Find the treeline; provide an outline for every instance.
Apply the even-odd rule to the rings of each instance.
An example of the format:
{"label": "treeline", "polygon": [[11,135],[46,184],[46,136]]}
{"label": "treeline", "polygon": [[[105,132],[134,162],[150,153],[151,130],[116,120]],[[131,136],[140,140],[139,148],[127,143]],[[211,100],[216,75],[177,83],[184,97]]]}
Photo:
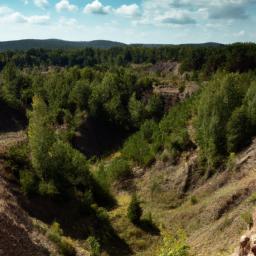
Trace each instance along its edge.
{"label": "treeline", "polygon": [[231,45],[201,46],[192,46],[187,45],[181,46],[167,46],[150,48],[138,46],[122,47],[116,47],[109,49],[96,49],[92,48],[65,50],[32,49],[27,51],[5,52],[0,54],[0,70],[8,63],[12,62],[18,67],[23,68],[36,66],[41,67],[55,66],[64,67],[80,66],[81,67],[87,66],[92,67],[97,65],[110,66],[125,66],[129,64],[155,63],[160,61],[172,60],[182,62],[182,71],[203,71],[205,75],[209,75],[220,69],[232,72],[245,72],[256,68],[256,45],[252,43],[238,43]]}
{"label": "treeline", "polygon": [[256,113],[255,109],[256,105],[256,91],[255,74],[251,73],[248,73],[241,75],[233,73],[216,74],[203,91],[198,103],[196,119],[195,124],[197,141],[200,151],[201,161],[205,164],[207,168],[212,170],[222,163],[232,154],[238,152],[250,143],[252,137],[256,135],[255,128]]}
{"label": "treeline", "polygon": [[17,68],[13,63],[8,63],[1,72],[0,100],[11,108],[29,110],[31,106],[33,96],[39,97],[47,104],[49,117],[56,126],[66,126],[67,136],[71,138],[80,123],[88,118],[101,121],[102,124],[107,124],[125,131],[132,131],[144,123],[146,119],[160,120],[164,111],[164,102],[161,96],[153,94],[153,84],[156,78],[150,75],[141,77],[138,73],[131,69],[127,68],[117,68],[107,69],[86,67],[84,68],[74,67],[61,70],[54,70],[45,73],[33,70],[24,72]]}

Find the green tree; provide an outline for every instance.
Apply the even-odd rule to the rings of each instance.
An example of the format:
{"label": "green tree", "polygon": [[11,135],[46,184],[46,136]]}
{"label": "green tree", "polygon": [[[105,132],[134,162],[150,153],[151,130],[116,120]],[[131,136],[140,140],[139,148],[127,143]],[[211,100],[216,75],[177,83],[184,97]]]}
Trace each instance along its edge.
{"label": "green tree", "polygon": [[249,142],[251,135],[249,121],[244,108],[240,107],[235,110],[232,114],[227,124],[227,146],[228,152],[237,152],[244,146]]}
{"label": "green tree", "polygon": [[30,86],[30,82],[28,78],[21,74],[13,63],[8,63],[5,67],[2,72],[3,83],[1,89],[1,95],[4,100],[8,105],[12,107],[17,108],[21,107],[23,102],[21,101],[24,100],[26,104],[25,90],[24,92],[24,90]]}
{"label": "green tree", "polygon": [[138,127],[141,125],[146,116],[145,109],[142,102],[141,101],[136,99],[136,95],[134,92],[129,101],[129,111],[131,118],[133,124]]}
{"label": "green tree", "polygon": [[29,114],[29,122],[28,133],[30,150],[31,154],[31,158],[32,166],[40,179],[47,179],[44,171],[46,170],[49,164],[50,158],[49,151],[52,146],[56,140],[53,128],[50,122],[48,112],[48,108],[45,102],[39,97],[35,96],[33,99],[32,110]]}
{"label": "green tree", "polygon": [[202,158],[206,161],[207,165],[210,169],[215,167],[227,153],[226,131],[227,123],[235,108],[241,105],[244,95],[242,75],[234,74],[217,74],[204,90],[198,103],[196,129],[197,143],[199,144]]}
{"label": "green tree", "polygon": [[252,127],[255,128],[256,126],[256,82],[254,82],[256,81],[252,82],[248,90],[244,101],[244,105],[246,113],[250,121]]}

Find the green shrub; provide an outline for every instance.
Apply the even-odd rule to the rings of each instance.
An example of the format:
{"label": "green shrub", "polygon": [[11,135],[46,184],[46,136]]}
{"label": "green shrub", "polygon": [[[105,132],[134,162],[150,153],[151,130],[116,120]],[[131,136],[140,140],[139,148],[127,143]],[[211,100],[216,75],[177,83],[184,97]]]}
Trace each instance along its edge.
{"label": "green shrub", "polygon": [[22,192],[23,192],[27,195],[33,194],[37,192],[37,180],[34,174],[30,171],[26,171],[28,170],[24,171],[21,171],[20,174],[20,183]]}
{"label": "green shrub", "polygon": [[76,251],[73,245],[71,240],[65,237],[63,237],[63,231],[60,226],[59,223],[55,222],[50,226],[50,227],[47,233],[47,235],[48,239],[55,243],[58,247],[61,254],[65,256],[74,256],[76,255]]}
{"label": "green shrub", "polygon": [[47,233],[47,237],[53,242],[55,243],[59,243],[61,239],[62,234],[63,236],[63,231],[60,227],[60,224],[56,222],[53,222],[49,229]]}
{"label": "green shrub", "polygon": [[14,175],[18,178],[19,174],[21,170],[26,170],[31,168],[30,164],[29,153],[29,148],[27,143],[22,143],[9,148],[11,149],[7,152],[6,157],[8,164],[10,167]]}
{"label": "green shrub", "polygon": [[118,159],[114,159],[106,168],[105,172],[112,182],[118,180],[122,180],[130,176],[131,174],[131,170],[130,165],[128,161],[121,158],[116,158]]}
{"label": "green shrub", "polygon": [[38,190],[39,194],[43,196],[46,196],[53,197],[58,194],[59,194],[59,192],[56,187],[54,183],[51,181],[48,182],[42,181],[39,183]]}
{"label": "green shrub", "polygon": [[125,144],[123,149],[122,152],[124,156],[125,157],[129,159],[142,166],[147,166],[151,164],[155,159],[155,157],[152,151],[151,145],[144,139],[142,134],[139,132],[129,138]]}
{"label": "green shrub", "polygon": [[192,205],[196,205],[198,202],[198,200],[196,196],[195,195],[191,196],[191,199],[190,200]]}
{"label": "green shrub", "polygon": [[180,231],[176,234],[171,235],[169,234],[164,235],[163,239],[163,243],[161,248],[160,248],[159,252],[156,253],[156,256],[188,256],[189,254],[189,247],[186,242],[186,237],[184,232]]}
{"label": "green shrub", "polygon": [[89,236],[87,240],[90,246],[90,251],[92,256],[99,256],[101,251],[100,244],[97,239],[93,236]]}
{"label": "green shrub", "polygon": [[132,223],[137,224],[139,223],[142,215],[142,209],[140,205],[140,203],[136,195],[137,194],[133,194],[131,201],[128,208],[127,216]]}
{"label": "green shrub", "polygon": [[236,154],[234,153],[230,153],[230,154],[227,160],[226,166],[227,170],[232,171],[234,170],[236,163]]}
{"label": "green shrub", "polygon": [[76,251],[73,245],[72,246],[72,241],[69,239],[65,237],[62,237],[59,244],[59,248],[61,253],[65,256],[74,256],[76,255]]}

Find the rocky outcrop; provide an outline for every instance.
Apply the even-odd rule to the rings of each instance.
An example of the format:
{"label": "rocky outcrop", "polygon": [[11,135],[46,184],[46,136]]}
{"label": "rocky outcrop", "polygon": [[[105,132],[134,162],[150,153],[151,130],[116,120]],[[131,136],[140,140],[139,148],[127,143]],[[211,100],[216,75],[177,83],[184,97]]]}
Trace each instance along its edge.
{"label": "rocky outcrop", "polygon": [[234,256],[256,256],[256,211],[253,216],[253,222],[254,224],[251,230],[248,230],[242,237],[241,235],[239,246],[234,254],[231,255]]}

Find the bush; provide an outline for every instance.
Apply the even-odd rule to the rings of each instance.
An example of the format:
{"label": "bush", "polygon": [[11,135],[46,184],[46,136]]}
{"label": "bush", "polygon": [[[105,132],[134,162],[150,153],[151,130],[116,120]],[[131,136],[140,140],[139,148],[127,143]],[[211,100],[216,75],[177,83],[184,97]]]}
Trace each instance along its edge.
{"label": "bush", "polygon": [[55,243],[58,247],[61,253],[65,256],[74,256],[76,255],[76,251],[72,244],[72,242],[69,238],[63,237],[63,231],[60,227],[59,223],[55,222],[50,226],[50,227],[47,233],[47,235],[48,239]]}
{"label": "bush", "polygon": [[159,129],[161,130],[155,132],[154,137],[154,142],[161,142],[163,148],[167,150],[171,154],[174,159],[178,157],[182,151],[188,148],[191,144],[188,132],[187,125],[188,127],[188,122],[191,117],[193,106],[194,99],[192,98],[188,100],[173,107],[165,117],[163,118],[159,124]]}
{"label": "bush", "polygon": [[33,194],[37,192],[37,180],[35,175],[30,171],[26,171],[28,170],[24,171],[21,171],[20,174],[20,183],[22,192],[23,192],[27,195]]}
{"label": "bush", "polygon": [[129,138],[125,144],[123,149],[122,152],[123,153],[125,157],[142,166],[147,166],[151,164],[155,159],[154,155],[152,151],[151,146],[143,137],[142,133],[138,132]]}
{"label": "bush", "polygon": [[58,194],[59,194],[59,193],[56,187],[53,182],[54,181],[44,182],[46,181],[42,181],[39,183],[38,190],[39,194],[43,196],[46,196],[53,197]]}
{"label": "bush", "polygon": [[63,234],[63,232],[61,228],[60,229],[60,224],[56,222],[53,222],[49,229],[47,233],[47,236],[52,242],[59,243],[61,239],[61,237]]}
{"label": "bush", "polygon": [[163,240],[163,244],[159,251],[161,251],[156,253],[157,256],[188,256],[189,254],[189,248],[186,242],[186,237],[184,233],[185,232],[179,231],[177,234],[173,235],[168,234],[164,235]]}
{"label": "bush", "polygon": [[89,236],[87,240],[90,246],[91,255],[94,256],[99,256],[100,254],[101,249],[100,248],[100,244],[97,239],[93,236]]}
{"label": "bush", "polygon": [[190,198],[191,202],[192,203],[190,204],[195,205],[198,203],[198,200],[196,196],[191,196],[191,200]]}
{"label": "bush", "polygon": [[128,161],[121,158],[117,158],[112,161],[109,166],[106,167],[106,174],[110,179],[112,182],[118,180],[122,180],[130,176],[131,174],[131,170],[130,165]]}
{"label": "bush", "polygon": [[234,153],[230,153],[230,154],[227,160],[226,167],[228,171],[233,171],[235,169],[236,165],[236,154]]}
{"label": "bush", "polygon": [[140,205],[140,203],[135,193],[132,197],[131,201],[128,208],[128,212],[127,215],[129,219],[132,223],[137,224],[139,223],[142,215],[142,209]]}
{"label": "bush", "polygon": [[30,164],[29,153],[29,148],[27,143],[21,143],[10,148],[6,155],[7,161],[14,175],[18,178],[21,170],[26,170],[31,168]]}
{"label": "bush", "polygon": [[63,237],[62,237],[60,241],[59,246],[61,253],[65,256],[74,256],[76,255],[76,251],[73,245],[72,246],[72,242],[69,238]]}

